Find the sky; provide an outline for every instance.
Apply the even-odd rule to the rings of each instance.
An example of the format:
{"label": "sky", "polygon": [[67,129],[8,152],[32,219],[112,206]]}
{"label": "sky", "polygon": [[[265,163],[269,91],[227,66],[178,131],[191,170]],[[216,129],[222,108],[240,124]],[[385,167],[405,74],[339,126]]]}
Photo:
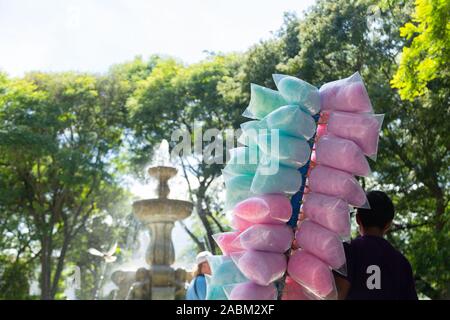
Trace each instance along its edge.
{"label": "sky", "polygon": [[0,0],[0,70],[5,71],[12,76],[20,76],[29,71],[63,71],[72,70],[81,71],[104,72],[113,64],[130,60],[139,55],[147,57],[154,53],[174,56],[188,63],[199,61],[206,56],[205,51],[222,52],[243,51],[259,41],[270,37],[272,32],[278,30],[282,24],[284,12],[291,11],[300,14],[312,4],[314,0],[113,0],[68,0],[64,1],[52,0]]}

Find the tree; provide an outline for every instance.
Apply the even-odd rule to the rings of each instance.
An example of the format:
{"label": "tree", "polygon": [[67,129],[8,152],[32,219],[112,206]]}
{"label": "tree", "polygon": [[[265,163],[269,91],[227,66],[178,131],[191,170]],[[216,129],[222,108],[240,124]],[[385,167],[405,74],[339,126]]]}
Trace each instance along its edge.
{"label": "tree", "polygon": [[399,67],[394,76],[391,82],[393,87],[399,89],[399,93],[402,99],[407,99],[412,100],[417,97],[440,88],[448,88],[450,84],[449,80],[450,74],[449,68],[450,62],[450,2],[447,0],[416,0],[416,4],[415,11],[412,16],[412,22],[407,22],[400,30],[401,36],[406,38],[410,43],[403,48]]}
{"label": "tree", "polygon": [[[10,80],[2,89],[0,100],[0,202],[3,212],[20,221],[18,231],[38,243],[39,251],[35,255],[39,258],[41,299],[53,299],[57,294],[66,259],[75,238],[80,234],[89,218],[102,213],[123,193],[114,174],[114,170],[109,161],[121,144],[122,130],[118,124],[121,120],[118,114],[108,102],[107,94],[94,76],[70,73],[54,74],[33,73],[28,75],[24,79]],[[6,222],[12,222],[8,216]]]}

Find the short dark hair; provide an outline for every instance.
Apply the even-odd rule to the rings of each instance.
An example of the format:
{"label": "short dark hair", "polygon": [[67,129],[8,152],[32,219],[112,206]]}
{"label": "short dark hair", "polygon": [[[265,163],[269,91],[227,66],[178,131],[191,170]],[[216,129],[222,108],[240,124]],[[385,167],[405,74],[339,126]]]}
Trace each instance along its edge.
{"label": "short dark hair", "polygon": [[391,200],[387,194],[381,191],[371,191],[366,193],[369,204],[371,209],[361,208],[357,208],[356,212],[363,227],[377,227],[381,229],[384,229],[388,223],[389,223],[393,220],[395,211],[394,206]]}

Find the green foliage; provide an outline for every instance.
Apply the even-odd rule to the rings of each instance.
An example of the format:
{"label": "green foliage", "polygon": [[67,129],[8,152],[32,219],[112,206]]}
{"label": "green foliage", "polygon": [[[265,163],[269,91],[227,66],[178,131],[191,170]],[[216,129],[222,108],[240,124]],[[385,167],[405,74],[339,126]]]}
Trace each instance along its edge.
{"label": "green foliage", "polygon": [[[54,74],[32,73],[21,79],[10,80],[0,96],[0,189],[0,202],[5,219],[6,239],[11,225],[18,224],[15,239],[23,255],[33,258],[39,257],[41,268],[40,280],[43,299],[51,299],[57,295],[65,260],[70,251],[73,241],[83,232],[87,222],[91,217],[104,215],[114,202],[122,197],[123,193],[109,160],[120,148],[123,134],[121,113],[115,111],[113,103],[108,103],[108,93],[97,78],[91,75],[68,73]],[[54,254],[55,250],[60,251],[57,258]],[[40,250],[32,250],[37,246]]]}
{"label": "green foliage", "polygon": [[415,11],[412,16],[412,22],[407,22],[400,30],[400,35],[405,38],[410,42],[403,49],[400,62],[399,67],[391,82],[393,87],[399,89],[399,93],[402,99],[408,99],[412,101],[414,98],[443,87],[448,89],[450,73],[449,69],[450,61],[450,0],[416,0],[416,4]]}
{"label": "green foliage", "polygon": [[0,300],[22,300],[31,298],[29,294],[30,282],[31,275],[32,271],[29,264],[23,261],[15,260],[14,262],[11,257],[5,256],[0,256]]}

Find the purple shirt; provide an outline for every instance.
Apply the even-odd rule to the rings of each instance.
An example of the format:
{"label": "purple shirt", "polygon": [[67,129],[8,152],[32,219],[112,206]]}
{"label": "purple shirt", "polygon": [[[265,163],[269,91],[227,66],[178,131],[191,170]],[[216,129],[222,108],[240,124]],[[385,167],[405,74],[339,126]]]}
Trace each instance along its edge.
{"label": "purple shirt", "polygon": [[407,259],[386,240],[381,237],[365,235],[357,238],[348,243],[344,243],[344,247],[347,261],[347,275],[346,279],[352,284],[346,300],[417,300],[414,280],[411,266]]}

